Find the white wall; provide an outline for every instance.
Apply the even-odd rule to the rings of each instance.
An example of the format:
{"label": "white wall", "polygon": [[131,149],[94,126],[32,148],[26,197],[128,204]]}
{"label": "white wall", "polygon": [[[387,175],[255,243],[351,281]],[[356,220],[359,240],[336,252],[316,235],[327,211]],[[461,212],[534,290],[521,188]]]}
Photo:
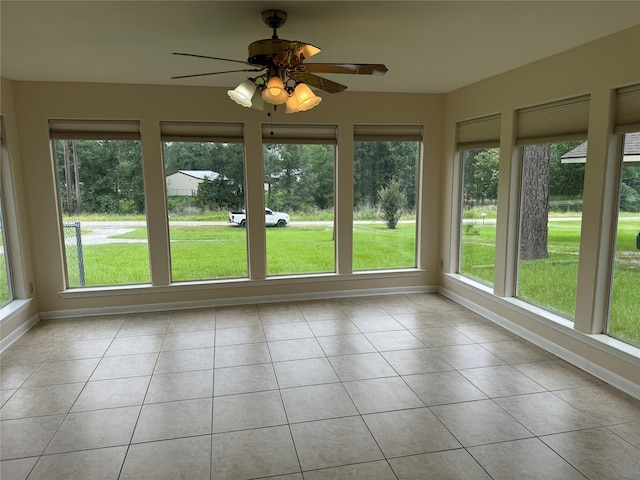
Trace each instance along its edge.
{"label": "white wall", "polygon": [[[315,110],[287,116],[279,112],[268,118],[265,113],[243,108],[230,101],[224,88],[14,82],[14,87],[24,171],[39,172],[22,185],[27,201],[26,221],[33,234],[31,253],[36,268],[35,277],[40,312],[48,316],[72,313],[90,313],[92,309],[165,308],[169,305],[195,306],[200,304],[283,298],[287,295],[314,296],[372,289],[425,288],[436,285],[438,276],[437,265],[439,208],[438,210],[441,124],[443,97],[439,95],[418,95],[357,93],[325,94],[322,103]],[[336,254],[340,265],[338,274],[304,278],[265,278],[265,232],[260,223],[261,215],[254,215],[256,225],[248,224],[250,280],[220,281],[194,285],[183,284],[171,285],[164,171],[161,163],[160,121],[204,121],[239,122],[244,123],[246,163],[247,211],[262,211],[264,207],[261,126],[272,118],[275,123],[333,124],[338,126],[336,186],[337,193],[336,230]],[[150,256],[153,285],[96,290],[65,290],[62,251],[60,247],[60,216],[55,199],[56,173],[51,160],[47,121],[52,118],[140,120],[141,128]],[[422,255],[419,260],[419,269],[402,273],[352,274],[351,269],[351,235],[353,164],[353,124],[415,124],[424,126],[425,136],[424,168],[422,172],[423,189],[419,229]]]}
{"label": "white wall", "polygon": [[[640,350],[615,341],[604,335],[591,335],[602,332],[606,320],[615,213],[617,205],[617,172],[619,140],[612,132],[615,88],[640,83],[640,27],[635,27],[553,57],[537,62],[446,95],[443,131],[444,162],[442,172],[443,195],[441,199],[442,222],[440,232],[441,257],[445,266],[440,276],[439,283],[443,292],[455,298],[463,298],[481,311],[507,321],[513,330],[529,332],[531,338],[541,343],[549,342],[557,347],[557,352],[597,374],[604,368],[616,375],[619,386],[640,396]],[[520,149],[515,146],[515,117],[517,109],[590,93],[591,99],[588,140],[589,149],[586,167],[575,329],[513,299],[517,254]],[[501,131],[497,228],[496,232],[495,287],[493,292],[477,286],[454,274],[457,269],[460,160],[455,151],[456,122],[500,112],[502,118]]]}
{"label": "white wall", "polygon": [[187,175],[181,172],[176,172],[166,177],[166,187],[168,196],[192,196],[196,194],[199,185],[203,180]]}
{"label": "white wall", "polygon": [[24,170],[22,166],[19,135],[13,85],[9,80],[2,78],[0,89],[0,112],[3,117],[3,147],[8,156],[2,158],[2,187],[5,212],[5,223],[7,238],[7,248],[11,270],[14,297],[21,300],[12,303],[0,310],[0,350],[8,344],[38,319],[38,306],[34,294],[34,279],[30,251],[30,236],[27,222],[23,221],[27,216],[26,196],[23,188],[24,180]]}

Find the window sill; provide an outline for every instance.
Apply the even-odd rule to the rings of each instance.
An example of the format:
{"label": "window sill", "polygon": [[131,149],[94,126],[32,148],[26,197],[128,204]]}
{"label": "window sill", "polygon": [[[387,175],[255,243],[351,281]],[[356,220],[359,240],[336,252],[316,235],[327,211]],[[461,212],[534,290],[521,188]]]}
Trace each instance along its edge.
{"label": "window sill", "polygon": [[407,269],[364,271],[354,272],[350,274],[327,273],[323,274],[270,276],[265,279],[232,278],[216,280],[184,282],[176,282],[169,285],[156,286],[149,284],[127,285],[75,288],[57,292],[60,297],[67,299],[116,296],[127,295],[140,295],[174,293],[185,291],[246,287],[252,286],[257,287],[277,284],[284,285],[291,284],[329,282],[370,279],[387,279],[391,277],[397,278],[421,276],[426,272],[422,269],[413,268]]}
{"label": "window sill", "polygon": [[14,300],[0,309],[0,325],[1,325],[9,321],[17,315],[22,312],[28,309],[31,304],[33,300],[31,299],[17,299],[19,300]]}
{"label": "window sill", "polygon": [[[473,289],[484,297],[500,305],[508,307],[529,318],[543,325],[551,328],[598,350],[605,352],[622,360],[640,366],[640,348],[604,334],[589,334],[574,330],[574,322],[568,319],[514,297],[502,297],[496,296],[491,288],[458,274],[445,274],[447,278],[462,286]],[[527,337],[527,329],[516,324],[508,319],[504,319],[500,323],[509,322],[513,327],[514,333]],[[485,316],[493,320],[498,320],[496,314],[481,307]],[[462,303],[473,309],[468,301]],[[502,325],[508,328],[510,326]]]}

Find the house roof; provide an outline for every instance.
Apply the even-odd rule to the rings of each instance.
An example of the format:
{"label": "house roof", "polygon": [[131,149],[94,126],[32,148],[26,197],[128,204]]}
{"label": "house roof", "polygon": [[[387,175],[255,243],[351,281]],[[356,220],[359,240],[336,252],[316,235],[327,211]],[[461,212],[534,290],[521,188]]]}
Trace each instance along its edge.
{"label": "house roof", "polygon": [[390,70],[383,76],[328,74],[327,78],[348,85],[348,92],[445,93],[613,34],[640,24],[640,3],[636,1],[483,1],[286,1],[268,2],[246,1],[43,1],[1,0],[0,4],[1,44],[0,68],[4,77],[22,81],[80,82],[235,87],[248,75],[244,72],[171,80],[172,76],[248,68],[242,65],[211,59],[174,56],[171,52],[183,52],[245,61],[248,56],[247,46],[253,41],[271,37],[272,31],[261,21],[261,12],[269,7],[287,10],[288,20],[278,31],[280,38],[308,42],[323,50],[307,62],[384,63]]}
{"label": "house roof", "polygon": [[179,171],[174,173],[180,173],[202,180],[206,178],[210,180],[214,180],[220,177],[219,173],[209,170],[177,170]]}
{"label": "house roof", "polygon": [[[623,162],[627,163],[632,162],[640,162],[640,132],[636,133],[629,133],[625,135],[623,157]],[[561,163],[565,164],[572,163],[585,163],[586,161],[588,142],[584,142],[577,147],[564,154],[561,158]]]}

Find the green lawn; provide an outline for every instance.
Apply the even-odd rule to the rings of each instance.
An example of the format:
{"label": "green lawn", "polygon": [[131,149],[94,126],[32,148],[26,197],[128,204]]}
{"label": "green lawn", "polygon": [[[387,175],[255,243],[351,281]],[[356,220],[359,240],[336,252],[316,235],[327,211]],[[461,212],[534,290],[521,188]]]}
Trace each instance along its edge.
{"label": "green lawn", "polygon": [[[246,230],[232,225],[218,226],[203,225],[199,226],[170,226],[170,241],[173,281],[187,281],[247,277]],[[291,225],[285,228],[268,228],[266,232],[267,262],[267,275],[327,273],[335,271],[333,228],[329,225],[300,226]],[[390,230],[382,224],[355,224],[354,229],[354,269],[361,270],[415,267],[415,223],[400,223],[396,229]],[[87,245],[83,246],[86,286],[95,286],[146,283],[150,281],[147,243],[117,243],[98,245]],[[135,240],[146,240],[146,228],[138,227],[125,234],[119,235],[113,238]],[[71,286],[80,286],[77,282]]]}
{"label": "green lawn", "polygon": [[[579,221],[566,220],[549,222],[549,258],[545,259],[520,262],[518,276],[518,296],[527,301],[572,319],[575,315],[580,225]],[[635,246],[635,240],[639,227],[637,221],[626,220],[621,216],[618,228],[609,333],[621,339],[640,345],[640,322],[638,314],[640,310],[640,253]],[[480,225],[476,224],[462,235],[462,258],[461,273],[488,285],[493,285],[495,242],[495,225]]]}
{"label": "green lawn", "polygon": [[[247,277],[246,230],[232,226],[202,226],[195,227],[171,226],[170,243],[173,281],[190,281]],[[549,222],[549,259],[520,262],[518,297],[572,319],[575,312],[580,222],[571,220]],[[267,275],[277,275],[325,273],[335,271],[333,230],[331,226],[303,226],[294,224],[284,228],[267,228]],[[638,291],[640,276],[640,252],[634,247],[638,228],[637,221],[620,219],[619,227],[610,324],[610,334],[640,345],[640,323],[637,319],[640,306]],[[353,267],[355,271],[415,267],[415,223],[401,224],[394,230],[387,229],[384,224],[354,224],[353,235]],[[147,244],[143,242],[84,246],[86,285],[91,286],[148,283],[150,279]],[[461,273],[489,285],[493,284],[495,243],[495,224],[475,224],[463,233]],[[146,228],[136,228],[118,238],[146,240]]]}

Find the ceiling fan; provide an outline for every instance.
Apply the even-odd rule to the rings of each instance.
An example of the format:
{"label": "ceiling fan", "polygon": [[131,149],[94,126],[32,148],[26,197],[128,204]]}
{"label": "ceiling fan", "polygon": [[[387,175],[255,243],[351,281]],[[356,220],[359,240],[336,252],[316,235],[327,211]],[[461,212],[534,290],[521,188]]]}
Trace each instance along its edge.
{"label": "ceiling fan", "polygon": [[321,99],[312,92],[309,85],[332,94],[346,90],[346,86],[318,75],[330,73],[368,75],[383,75],[388,70],[384,64],[324,63],[304,63],[307,58],[317,54],[321,51],[318,47],[304,42],[280,39],[277,34],[277,29],[283,26],[287,19],[287,14],[284,10],[270,9],[262,12],[262,20],[273,32],[272,38],[259,40],[250,44],[248,48],[249,57],[246,61],[186,53],[173,53],[177,55],[225,61],[243,64],[254,68],[219,71],[170,77],[176,79],[240,72],[264,72],[257,76],[244,81],[235,89],[228,91],[229,96],[242,106],[264,109],[264,102],[275,106],[286,104],[285,113],[293,113],[310,109],[320,103]]}

